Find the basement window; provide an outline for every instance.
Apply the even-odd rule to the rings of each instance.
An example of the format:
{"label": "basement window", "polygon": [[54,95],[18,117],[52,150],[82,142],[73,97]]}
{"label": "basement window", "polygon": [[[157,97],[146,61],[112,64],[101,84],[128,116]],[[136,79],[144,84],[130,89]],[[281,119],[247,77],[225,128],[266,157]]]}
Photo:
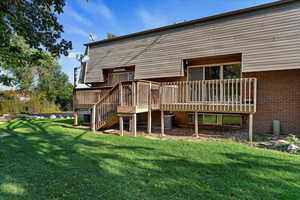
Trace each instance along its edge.
{"label": "basement window", "polygon": [[[212,114],[202,113],[198,113],[198,121],[199,125],[209,125],[220,126],[224,126],[241,127],[242,125],[242,119],[241,115],[235,114]],[[194,124],[194,113],[188,113],[188,124]]]}
{"label": "basement window", "polygon": [[206,125],[222,125],[222,115],[220,114],[204,114],[203,117],[203,124]]}
{"label": "basement window", "polygon": [[226,114],[228,115],[223,115],[223,125],[226,126],[232,126],[241,127],[242,125],[242,119],[241,115],[230,115]]}

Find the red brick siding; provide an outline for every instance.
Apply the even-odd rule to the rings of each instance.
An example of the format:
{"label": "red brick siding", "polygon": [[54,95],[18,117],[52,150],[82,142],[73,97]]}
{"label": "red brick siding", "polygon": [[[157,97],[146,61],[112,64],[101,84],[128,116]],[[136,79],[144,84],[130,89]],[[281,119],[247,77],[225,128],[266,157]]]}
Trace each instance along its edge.
{"label": "red brick siding", "polygon": [[256,72],[247,73],[243,73],[243,77],[256,77],[258,81],[257,84],[257,112],[254,116],[254,132],[258,134],[272,133],[272,126],[273,120],[280,120],[281,124],[281,130],[283,134],[291,134],[289,133],[300,135],[300,70],[284,70],[280,71]]}

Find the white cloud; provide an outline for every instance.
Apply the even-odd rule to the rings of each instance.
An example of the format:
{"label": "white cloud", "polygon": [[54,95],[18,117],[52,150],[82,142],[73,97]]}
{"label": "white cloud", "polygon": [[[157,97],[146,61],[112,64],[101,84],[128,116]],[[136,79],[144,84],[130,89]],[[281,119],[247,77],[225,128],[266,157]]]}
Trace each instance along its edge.
{"label": "white cloud", "polygon": [[114,18],[111,10],[104,4],[100,2],[97,6],[96,9],[99,13],[101,15],[105,18],[109,20],[113,20]]}
{"label": "white cloud", "polygon": [[142,23],[147,27],[145,28],[153,28],[160,27],[166,25],[167,25],[167,19],[161,15],[152,13],[144,9],[141,9],[137,11],[137,16],[141,19]]}
{"label": "white cloud", "polygon": [[82,0],[78,0],[78,2],[85,11],[89,13],[99,15],[110,21],[114,21],[114,16],[112,10],[100,0],[96,1],[89,1],[87,2]]}
{"label": "white cloud", "polygon": [[93,23],[91,21],[77,13],[77,12],[70,7],[66,7],[65,10],[65,14],[71,17],[78,22],[83,25],[89,26],[93,26]]}
{"label": "white cloud", "polygon": [[87,40],[89,36],[89,33],[82,29],[78,27],[74,26],[68,24],[68,25],[65,26],[65,32],[72,34],[75,34],[85,37]]}

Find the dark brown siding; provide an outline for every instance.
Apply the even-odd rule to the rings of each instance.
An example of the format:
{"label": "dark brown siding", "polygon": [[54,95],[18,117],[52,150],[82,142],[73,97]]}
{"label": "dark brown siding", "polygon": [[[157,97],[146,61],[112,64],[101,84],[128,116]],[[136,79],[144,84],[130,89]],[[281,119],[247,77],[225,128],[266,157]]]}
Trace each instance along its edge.
{"label": "dark brown siding", "polygon": [[231,54],[231,55],[213,56],[200,58],[196,58],[187,60],[187,65],[190,66],[203,65],[214,64],[218,64],[234,62],[241,62],[242,58],[242,55],[240,54]]}

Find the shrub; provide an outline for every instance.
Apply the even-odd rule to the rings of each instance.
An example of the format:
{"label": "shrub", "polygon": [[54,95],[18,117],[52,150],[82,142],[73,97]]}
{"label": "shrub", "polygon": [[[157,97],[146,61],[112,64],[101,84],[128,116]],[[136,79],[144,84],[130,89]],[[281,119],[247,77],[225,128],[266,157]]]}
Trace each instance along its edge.
{"label": "shrub", "polygon": [[285,139],[289,144],[293,144],[299,146],[300,146],[300,139],[295,136],[296,135],[289,134]]}
{"label": "shrub", "polygon": [[0,115],[2,115],[6,113],[16,114],[25,113],[31,113],[29,114],[36,113],[43,113],[60,112],[60,110],[58,106],[53,102],[48,101],[46,97],[43,93],[38,93],[40,94],[31,94],[29,100],[25,101],[21,101],[16,95],[9,95],[4,96],[1,98],[0,109]]}

